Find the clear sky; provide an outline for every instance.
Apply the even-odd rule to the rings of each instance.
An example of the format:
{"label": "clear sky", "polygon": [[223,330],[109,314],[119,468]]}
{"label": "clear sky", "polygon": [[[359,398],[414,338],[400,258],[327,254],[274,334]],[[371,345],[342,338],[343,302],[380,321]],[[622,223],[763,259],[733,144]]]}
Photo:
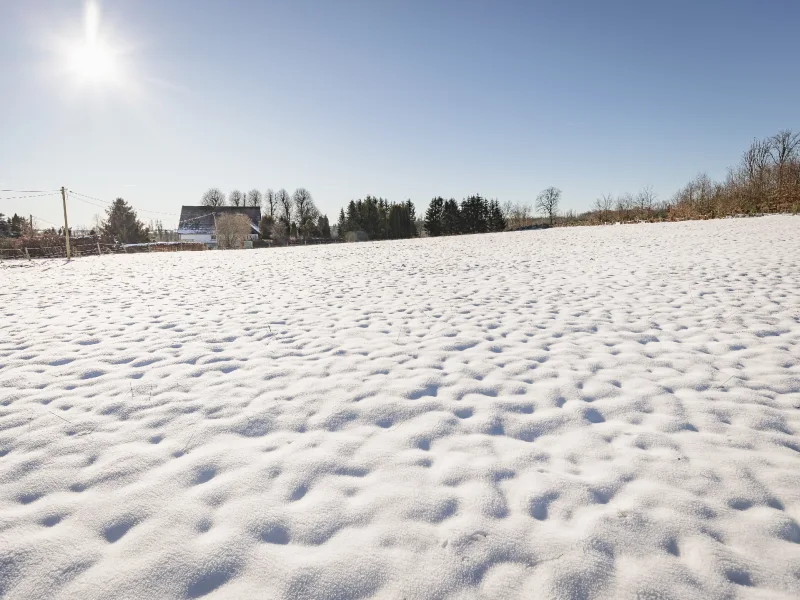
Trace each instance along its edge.
{"label": "clear sky", "polygon": [[[564,190],[562,208],[587,209],[601,192],[623,193],[651,184],[663,199],[700,171],[721,179],[753,138],[771,135],[782,128],[800,129],[800,2],[793,0],[491,2],[487,1],[305,1],[101,0],[94,54],[86,56],[85,6],[82,0],[0,0],[0,189],[49,190],[63,186],[108,201],[120,195],[131,202],[146,222],[160,210],[166,226],[175,226],[181,204],[197,204],[205,189],[309,188],[319,206],[333,221],[346,201],[372,193],[396,201],[412,198],[420,214],[434,194],[460,199],[475,192],[504,201],[531,202],[542,188],[553,185]],[[0,193],[0,212],[31,214],[58,223],[62,215],[58,197],[6,200],[12,193]],[[71,224],[88,223],[99,208],[74,200],[69,205]]]}

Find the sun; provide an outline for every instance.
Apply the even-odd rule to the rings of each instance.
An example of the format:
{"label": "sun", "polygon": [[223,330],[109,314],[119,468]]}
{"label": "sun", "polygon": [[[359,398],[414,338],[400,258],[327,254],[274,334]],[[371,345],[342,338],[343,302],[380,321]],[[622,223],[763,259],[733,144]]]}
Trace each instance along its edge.
{"label": "sun", "polygon": [[94,81],[104,81],[113,80],[115,73],[115,67],[112,54],[109,49],[96,44],[91,45],[87,45],[75,49],[72,57],[71,64],[72,70],[84,79]]}
{"label": "sun", "polygon": [[69,69],[74,75],[87,82],[113,82],[118,80],[120,76],[120,70],[117,64],[114,50],[102,38],[100,28],[100,12],[97,3],[93,0],[87,0],[85,7],[84,21],[85,26],[84,38],[74,44],[69,53]]}

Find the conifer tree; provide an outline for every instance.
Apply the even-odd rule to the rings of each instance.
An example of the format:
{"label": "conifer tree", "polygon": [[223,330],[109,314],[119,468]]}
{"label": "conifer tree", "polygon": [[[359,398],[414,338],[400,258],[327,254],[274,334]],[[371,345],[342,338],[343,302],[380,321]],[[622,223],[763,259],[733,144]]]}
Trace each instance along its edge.
{"label": "conifer tree", "polygon": [[406,226],[405,237],[409,238],[416,237],[417,233],[416,226],[416,217],[415,206],[409,198],[405,203],[406,211]]}
{"label": "conifer tree", "polygon": [[499,203],[496,199],[489,202],[488,223],[489,231],[496,232],[504,231],[506,227],[506,220]]}
{"label": "conifer tree", "polygon": [[461,208],[462,233],[483,233],[488,231],[488,204],[486,200],[479,195],[473,195],[462,201]]}
{"label": "conifer tree", "polygon": [[434,197],[431,201],[425,214],[424,227],[429,236],[433,237],[442,235],[443,231],[443,217],[444,199],[441,197]]}
{"label": "conifer tree", "polygon": [[331,231],[328,219],[326,215],[319,215],[317,226],[319,231],[319,234],[322,238],[329,239],[331,238]]}
{"label": "conifer tree", "polygon": [[[344,232],[349,232],[361,229],[360,212],[356,203],[352,199],[347,206],[347,209]],[[361,200],[359,200],[357,205],[361,205]]]}
{"label": "conifer tree", "polygon": [[461,215],[459,207],[456,201],[452,198],[444,202],[442,216],[442,235],[455,235],[462,232],[461,225]]}
{"label": "conifer tree", "polygon": [[101,234],[104,240],[109,242],[130,243],[138,243],[147,242],[149,238],[149,231],[137,218],[136,212],[121,198],[117,198],[106,211],[106,218],[101,225]]}
{"label": "conifer tree", "polygon": [[345,240],[345,234],[347,230],[347,222],[345,216],[344,209],[340,209],[340,213],[339,218],[337,225],[337,235],[340,240]]}
{"label": "conifer tree", "polygon": [[9,221],[10,237],[21,237],[23,230],[23,218],[15,213]]}

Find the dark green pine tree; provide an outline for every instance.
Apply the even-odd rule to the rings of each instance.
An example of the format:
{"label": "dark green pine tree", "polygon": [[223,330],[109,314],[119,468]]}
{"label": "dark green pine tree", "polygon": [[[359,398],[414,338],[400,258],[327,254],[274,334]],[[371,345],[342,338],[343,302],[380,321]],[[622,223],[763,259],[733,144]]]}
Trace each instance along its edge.
{"label": "dark green pine tree", "polygon": [[10,220],[10,233],[11,237],[21,237],[23,230],[23,218],[19,216],[15,213]]}
{"label": "dark green pine tree", "polygon": [[409,199],[405,202],[406,212],[406,236],[404,237],[411,238],[417,236],[415,207],[411,200]]}
{"label": "dark green pine tree", "polygon": [[101,225],[101,234],[104,240],[108,242],[131,243],[140,243],[149,241],[149,231],[137,218],[136,212],[121,198],[117,198],[106,211],[106,219]]}
{"label": "dark green pine tree", "polygon": [[392,204],[389,209],[388,222],[388,231],[387,235],[389,239],[401,239],[405,237],[405,231],[406,211],[404,205],[400,204]]}
{"label": "dark green pine tree", "polygon": [[431,201],[425,214],[424,227],[429,236],[435,237],[443,234],[443,211],[445,203],[443,197],[434,197]]}
{"label": "dark green pine tree", "polygon": [[345,234],[347,230],[347,222],[345,216],[344,209],[340,209],[340,213],[339,218],[337,225],[337,235],[338,239],[343,240],[345,239]]}
{"label": "dark green pine tree", "polygon": [[506,220],[499,203],[496,199],[489,202],[489,210],[488,221],[489,231],[497,232],[504,231],[506,227]]}
{"label": "dark green pine tree", "polygon": [[[328,219],[326,215],[319,215],[317,226],[319,231],[319,234],[322,238],[329,239],[331,238],[331,231]],[[343,212],[341,216],[343,217]]]}
{"label": "dark green pine tree", "polygon": [[10,220],[5,218],[5,215],[2,213],[0,213],[0,237],[10,237]]}
{"label": "dark green pine tree", "polygon": [[382,198],[378,198],[376,205],[377,215],[376,226],[376,230],[374,233],[374,239],[389,239],[389,218],[391,209],[388,201]]}
{"label": "dark green pine tree", "polygon": [[460,210],[457,202],[452,198],[444,202],[442,216],[442,235],[454,235],[462,233],[462,223]]}
{"label": "dark green pine tree", "polygon": [[381,217],[379,207],[379,201],[376,197],[367,196],[364,200],[363,207],[364,211],[363,228],[369,237],[369,239],[380,239],[381,229]]}
{"label": "dark green pine tree", "polygon": [[359,199],[357,203],[351,200],[347,207],[345,232],[357,231],[358,230],[363,229],[362,222],[361,211],[362,201]]}
{"label": "dark green pine tree", "polygon": [[486,200],[479,195],[473,195],[461,202],[462,233],[483,233],[488,231],[488,204]]}

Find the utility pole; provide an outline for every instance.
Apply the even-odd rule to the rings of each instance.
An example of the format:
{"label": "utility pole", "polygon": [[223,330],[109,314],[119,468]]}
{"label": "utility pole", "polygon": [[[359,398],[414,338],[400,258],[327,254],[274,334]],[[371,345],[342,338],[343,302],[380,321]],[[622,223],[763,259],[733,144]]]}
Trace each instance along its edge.
{"label": "utility pole", "polygon": [[67,216],[66,199],[66,192],[65,187],[62,186],[61,189],[64,217],[64,229],[66,252],[66,256],[69,261],[71,253],[70,251],[70,247],[69,232]]}

